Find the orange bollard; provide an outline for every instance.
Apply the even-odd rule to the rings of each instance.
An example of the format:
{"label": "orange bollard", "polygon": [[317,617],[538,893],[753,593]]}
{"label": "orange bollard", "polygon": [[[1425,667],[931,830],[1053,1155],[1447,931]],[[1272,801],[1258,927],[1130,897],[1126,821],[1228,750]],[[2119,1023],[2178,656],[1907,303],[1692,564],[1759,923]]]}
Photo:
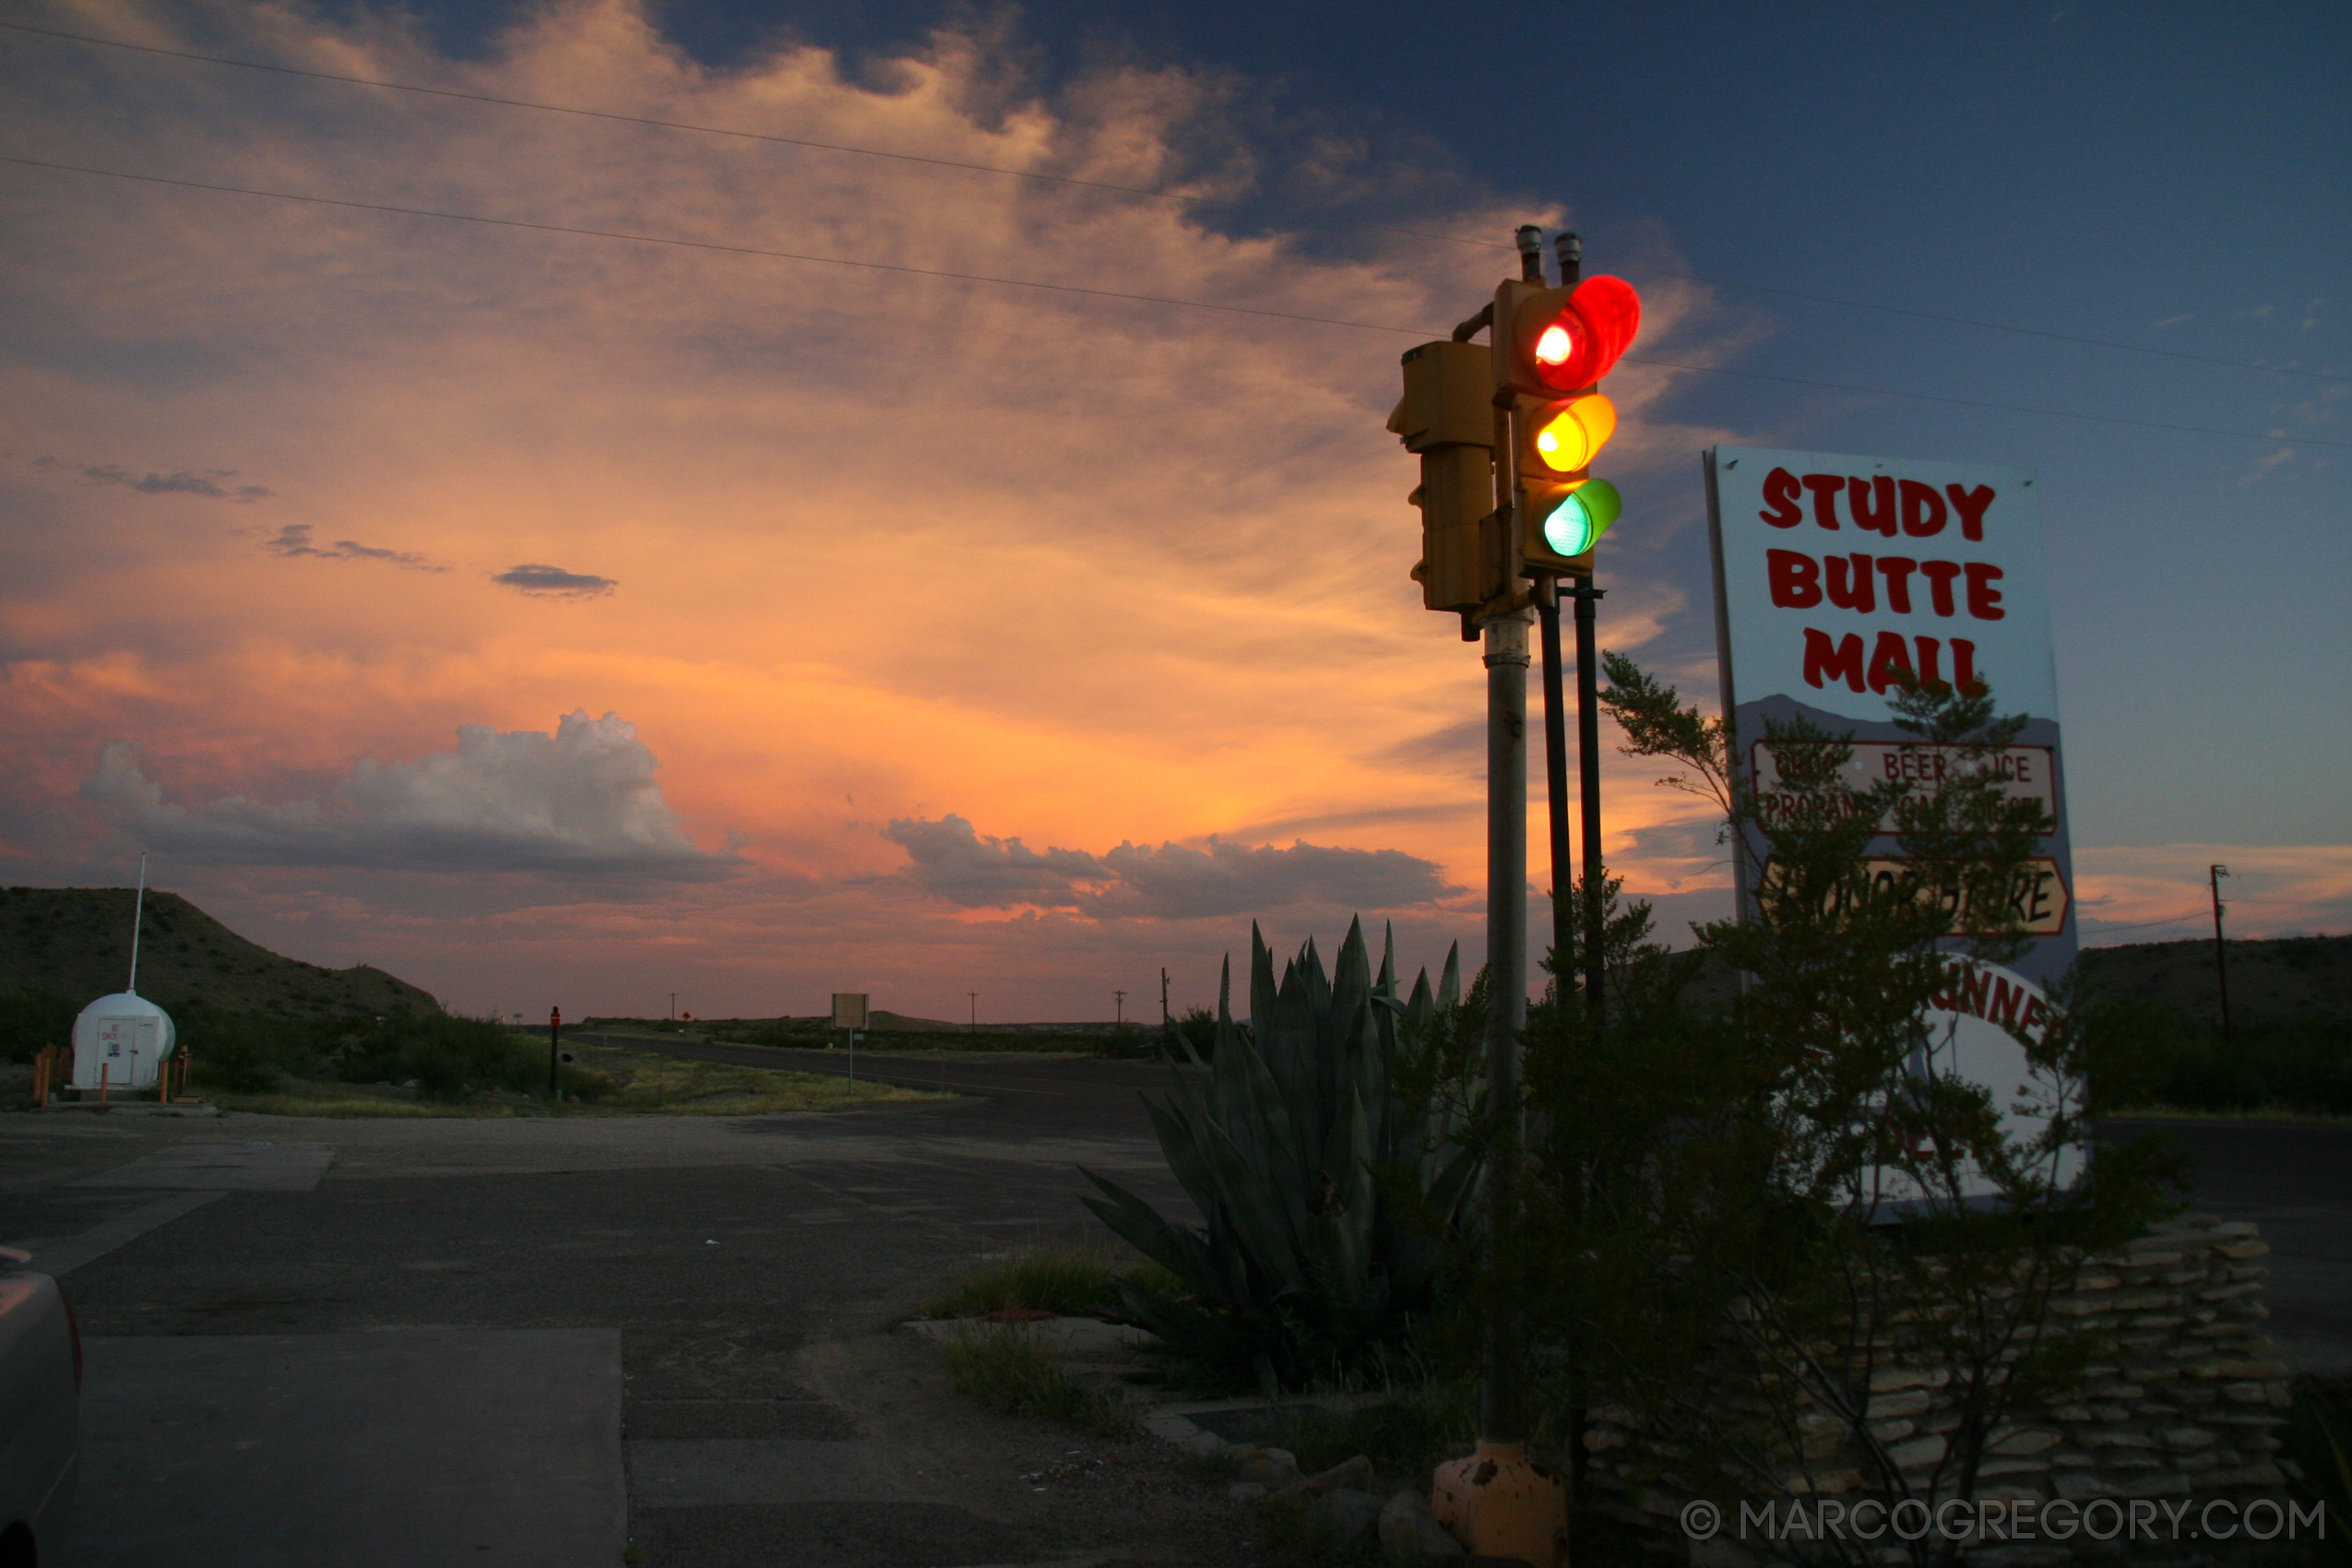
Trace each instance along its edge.
{"label": "orange bollard", "polygon": [[47,1077],[50,1048],[45,1046],[36,1054],[34,1064],[34,1095],[37,1107],[45,1108],[47,1101]]}

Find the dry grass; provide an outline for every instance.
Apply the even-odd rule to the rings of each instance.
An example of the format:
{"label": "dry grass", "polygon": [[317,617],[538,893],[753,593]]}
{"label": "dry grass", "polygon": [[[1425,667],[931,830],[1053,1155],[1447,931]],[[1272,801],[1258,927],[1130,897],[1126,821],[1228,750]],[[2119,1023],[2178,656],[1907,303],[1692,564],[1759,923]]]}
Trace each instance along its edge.
{"label": "dry grass", "polygon": [[573,1047],[574,1065],[604,1080],[602,1089],[591,1102],[568,1099],[559,1104],[506,1091],[481,1091],[462,1102],[434,1102],[401,1087],[289,1081],[278,1091],[262,1094],[219,1094],[211,1098],[224,1110],[267,1114],[327,1117],[448,1117],[487,1119],[537,1116],[607,1116],[620,1114],[731,1115],[834,1111],[874,1105],[955,1098],[870,1082],[850,1083],[837,1076],[740,1066],[596,1047]]}
{"label": "dry grass", "polygon": [[952,1382],[959,1392],[1006,1413],[1059,1420],[1108,1439],[1132,1442],[1144,1434],[1141,1414],[1114,1390],[1084,1390],[1031,1335],[1014,1324],[969,1328],[942,1341]]}

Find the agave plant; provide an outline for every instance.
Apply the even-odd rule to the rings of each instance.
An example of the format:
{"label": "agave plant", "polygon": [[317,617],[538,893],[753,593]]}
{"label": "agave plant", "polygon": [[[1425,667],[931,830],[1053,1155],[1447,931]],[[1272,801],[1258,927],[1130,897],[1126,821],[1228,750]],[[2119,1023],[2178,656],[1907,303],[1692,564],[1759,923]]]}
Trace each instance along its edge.
{"label": "agave plant", "polygon": [[1210,1386],[1301,1386],[1312,1382],[1375,1380],[1439,1301],[1445,1240],[1468,1216],[1479,1170],[1477,1153],[1398,1085],[1408,1056],[1450,1025],[1460,990],[1458,955],[1450,951],[1436,990],[1423,970],[1406,1002],[1396,999],[1393,930],[1375,977],[1359,920],[1351,925],[1328,978],[1312,937],[1276,983],[1272,955],[1253,923],[1249,1029],[1237,1028],[1231,1016],[1229,957],[1221,979],[1216,1049],[1206,1063],[1188,1047],[1170,1095],[1145,1099],[1170,1168],[1207,1223],[1202,1229],[1174,1223],[1112,1181],[1086,1172],[1103,1195],[1084,1200],[1111,1229],[1183,1282],[1180,1292],[1133,1280],[1122,1287],[1132,1314],[1160,1339],[1160,1355],[1189,1382]]}

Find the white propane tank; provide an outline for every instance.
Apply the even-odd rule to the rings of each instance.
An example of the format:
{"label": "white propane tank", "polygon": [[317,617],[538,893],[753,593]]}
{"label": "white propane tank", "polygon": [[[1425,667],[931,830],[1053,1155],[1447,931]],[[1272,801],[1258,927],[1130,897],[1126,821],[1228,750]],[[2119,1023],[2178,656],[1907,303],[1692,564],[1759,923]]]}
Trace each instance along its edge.
{"label": "white propane tank", "polygon": [[74,1065],[71,1087],[95,1092],[101,1086],[101,1072],[110,1089],[152,1088],[157,1084],[162,1063],[175,1050],[175,1030],[171,1017],[160,1006],[131,992],[100,997],[79,1014],[73,1028]]}

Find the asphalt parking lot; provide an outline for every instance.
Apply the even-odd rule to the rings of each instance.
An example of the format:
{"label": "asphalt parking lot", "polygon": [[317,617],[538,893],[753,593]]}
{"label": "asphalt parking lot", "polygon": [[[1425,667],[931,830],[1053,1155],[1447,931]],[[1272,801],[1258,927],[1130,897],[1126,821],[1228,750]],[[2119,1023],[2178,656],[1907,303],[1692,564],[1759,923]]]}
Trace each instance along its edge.
{"label": "asphalt parking lot", "polygon": [[[234,1116],[205,1121],[60,1113],[0,1116],[0,1238],[64,1265],[91,1348],[89,1461],[73,1562],[205,1564],[621,1562],[712,1568],[785,1562],[826,1568],[1014,1563],[1240,1563],[1258,1561],[1247,1515],[1141,1445],[1123,1449],[981,1411],[948,1390],[934,1348],[894,1329],[943,1274],[1020,1241],[1081,1232],[1080,1164],[1177,1203],[1134,1091],[1166,1082],[1167,1068],[1136,1062],[860,1057],[859,1071],[966,1097],[825,1116],[332,1121]],[[2193,1206],[2258,1223],[2271,1243],[2273,1326],[2302,1370],[2352,1372],[2352,1123],[2166,1123],[2203,1162]],[[838,1054],[672,1045],[723,1059],[841,1071]]]}
{"label": "asphalt parking lot", "polygon": [[[1074,1063],[1068,1087],[814,1117],[324,1121],[237,1116],[204,1121],[56,1113],[0,1118],[6,1239],[60,1258],[91,1233],[131,1232],[66,1277],[92,1349],[87,1473],[70,1562],[620,1562],[624,1543],[646,1564],[963,1565],[1010,1562],[1222,1563],[1251,1561],[1249,1519],[1212,1487],[1177,1476],[1150,1444],[1108,1445],[981,1410],[948,1391],[935,1347],[894,1329],[945,1272],[1032,1238],[1080,1234],[1078,1162],[1172,1198],[1139,1112],[1081,1102],[1133,1100],[1133,1064]],[[551,1491],[562,1494],[568,1532],[493,1530],[484,1507]],[[351,1479],[301,1466],[337,1447],[360,1456],[374,1510],[354,1510]],[[592,1408],[600,1355],[613,1363],[608,1436]],[[602,1491],[587,1474],[600,1443],[613,1450]],[[280,1392],[239,1402],[232,1390],[259,1379]],[[147,1185],[174,1180],[216,1182],[205,1192]]]}

